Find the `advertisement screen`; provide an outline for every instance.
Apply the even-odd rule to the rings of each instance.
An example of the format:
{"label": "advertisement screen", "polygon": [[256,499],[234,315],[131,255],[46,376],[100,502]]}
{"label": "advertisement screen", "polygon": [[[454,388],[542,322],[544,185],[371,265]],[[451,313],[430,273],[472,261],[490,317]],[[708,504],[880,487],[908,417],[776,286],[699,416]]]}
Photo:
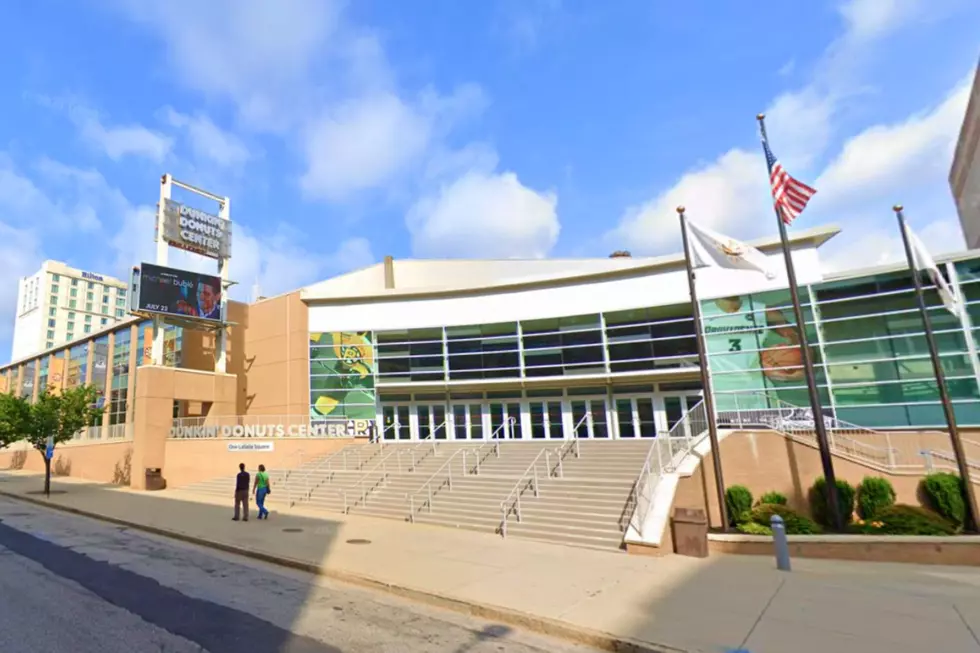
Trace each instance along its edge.
{"label": "advertisement screen", "polygon": [[159,266],[153,264],[143,263],[141,267],[133,270],[133,288],[136,289],[137,299],[134,307],[136,311],[194,318],[217,322],[221,321],[221,280],[217,276]]}

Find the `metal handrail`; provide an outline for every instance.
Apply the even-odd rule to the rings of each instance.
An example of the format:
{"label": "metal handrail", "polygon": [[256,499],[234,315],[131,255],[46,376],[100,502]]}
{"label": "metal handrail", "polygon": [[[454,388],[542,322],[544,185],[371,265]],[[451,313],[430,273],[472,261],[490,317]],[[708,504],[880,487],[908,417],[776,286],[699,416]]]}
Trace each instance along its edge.
{"label": "metal handrail", "polygon": [[[411,459],[411,465],[408,471],[412,473],[423,460],[430,454],[436,456],[440,455],[437,447],[438,443],[435,438],[435,434],[441,429],[445,427],[449,423],[447,419],[429,432],[424,438],[420,438],[420,441],[409,448],[401,448],[398,455],[399,471],[401,471],[401,461],[402,455],[408,454]],[[416,462],[416,452],[424,449],[429,451]]]}
{"label": "metal handrail", "polygon": [[[942,468],[954,469],[957,462],[955,455],[943,451],[931,450],[923,450],[919,453],[924,457],[926,470],[930,472],[934,471],[937,467],[933,458],[940,458],[938,459],[954,464],[947,466],[942,466]],[[980,469],[980,462],[967,459],[966,463],[969,468]],[[978,483],[978,480],[973,481]]]}
{"label": "metal handrail", "polygon": [[[338,471],[332,469],[334,462],[338,460],[343,460],[343,471],[350,471],[349,457],[355,451],[355,447],[345,447],[321,459],[306,470],[304,475],[298,482],[300,492],[298,500],[294,495],[294,489],[290,484],[288,494],[290,507],[305,499],[309,499],[314,491],[318,489],[320,484],[311,487],[310,479],[324,471]],[[365,460],[360,461],[360,451],[358,447],[358,463],[355,468],[360,471],[376,456],[384,450],[380,448]],[[382,430],[382,437],[386,430],[394,425],[391,425]],[[334,475],[330,474],[327,480],[332,480]]]}
{"label": "metal handrail", "polygon": [[[348,512],[351,507],[364,503],[366,504],[367,498],[376,488],[382,485],[387,481],[389,474],[387,467],[387,462],[390,457],[398,451],[392,450],[385,455],[370,469],[362,474],[354,484],[347,488],[342,489],[344,500],[344,513]],[[375,484],[366,489],[363,487],[365,482],[379,469],[382,471],[381,476]],[[348,493],[353,491],[360,486],[361,488],[361,494],[352,506],[348,500]]]}
{"label": "metal handrail", "polygon": [[[414,492],[406,494],[406,499],[409,503],[410,512],[409,517],[409,521],[414,523],[415,509],[415,497],[424,491],[428,492],[426,502],[422,504],[427,506],[430,513],[432,509],[432,499],[444,486],[448,485],[450,492],[452,491],[452,463],[458,456],[462,456],[463,461],[462,466],[464,477],[466,473],[466,458],[468,454],[475,453],[464,448],[458,450],[451,455],[436,472],[435,472]],[[444,470],[448,470],[447,478],[433,489],[432,483]]]}
{"label": "metal handrail", "polygon": [[544,447],[536,456],[507,496],[500,504],[502,516],[500,528],[501,537],[506,537],[507,521],[512,512],[516,515],[518,523],[522,522],[521,497],[528,488],[532,488],[535,497],[539,497],[539,482],[537,470],[537,464],[543,455],[545,459],[546,472],[550,477],[551,473],[550,456],[557,452]]}
{"label": "metal handrail", "polygon": [[[658,477],[673,466],[675,455],[672,443],[676,440],[685,440],[679,452],[688,452],[702,440],[707,430],[706,419],[704,419],[704,430],[695,430],[695,412],[704,413],[706,409],[703,399],[692,407],[670,428],[665,436],[656,436],[648,451],[639,475],[634,482],[620,517],[619,526],[624,533],[632,523],[642,538],[644,515],[634,522],[634,517],[644,511],[639,510],[641,496],[649,485],[655,468]],[[664,456],[663,447],[667,447],[667,456]],[[653,496],[643,496],[648,502]],[[679,431],[684,435],[673,435]]]}
{"label": "metal handrail", "polygon": [[564,443],[556,450],[557,459],[557,476],[563,479],[563,460],[568,453],[574,451],[575,458],[581,458],[580,445],[580,437],[578,431],[579,427],[591,416],[591,412],[587,412],[573,427],[573,437]]}
{"label": "metal handrail", "polygon": [[[508,417],[505,421],[498,426],[491,434],[489,439],[477,449],[473,452],[476,459],[476,463],[471,473],[479,475],[481,464],[493,454],[498,458],[500,457],[500,441],[497,437],[498,433],[504,430],[505,427],[509,425],[513,426],[516,422],[515,417]],[[486,453],[480,454],[486,449]]]}

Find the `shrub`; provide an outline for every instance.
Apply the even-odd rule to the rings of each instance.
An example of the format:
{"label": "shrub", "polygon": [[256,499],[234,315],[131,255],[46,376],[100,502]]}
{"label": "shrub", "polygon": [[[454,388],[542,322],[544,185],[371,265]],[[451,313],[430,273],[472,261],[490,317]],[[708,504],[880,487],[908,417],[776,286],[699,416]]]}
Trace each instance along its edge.
{"label": "shrub", "polygon": [[857,513],[864,520],[875,518],[880,510],[894,505],[896,496],[891,483],[887,479],[879,477],[865,477],[857,488]]}
{"label": "shrub", "polygon": [[742,514],[752,509],[753,498],[749,489],[741,485],[736,485],[728,488],[725,493],[725,498],[726,506],[730,521],[732,525],[736,525]]}
{"label": "shrub", "polygon": [[[813,517],[819,524],[829,528],[833,527],[826,497],[826,480],[821,476],[814,483],[809,492],[809,501]],[[838,503],[844,525],[850,523],[853,517],[855,492],[854,488],[846,481],[839,479],[836,482]]]}
{"label": "shrub", "polygon": [[958,527],[941,516],[929,510],[915,506],[899,504],[884,508],[875,516],[875,523],[879,523],[883,526],[868,532],[876,532],[889,535],[954,535]]}
{"label": "shrub", "polygon": [[761,504],[752,510],[751,522],[762,526],[770,527],[772,515],[779,515],[783,520],[786,533],[790,535],[798,535],[817,534],[821,532],[819,525],[812,520],[797,513],[788,507],[776,504]]}
{"label": "shrub", "polygon": [[771,536],[773,532],[769,526],[765,526],[749,521],[749,522],[737,524],[737,530],[742,533],[752,535],[762,535]]}
{"label": "shrub", "polygon": [[787,505],[788,501],[787,497],[781,493],[775,491],[771,491],[764,494],[759,500],[760,505],[766,504],[773,505]]}
{"label": "shrub", "polygon": [[921,482],[921,488],[930,508],[958,526],[962,526],[966,518],[965,487],[958,475],[946,472],[928,474]]}

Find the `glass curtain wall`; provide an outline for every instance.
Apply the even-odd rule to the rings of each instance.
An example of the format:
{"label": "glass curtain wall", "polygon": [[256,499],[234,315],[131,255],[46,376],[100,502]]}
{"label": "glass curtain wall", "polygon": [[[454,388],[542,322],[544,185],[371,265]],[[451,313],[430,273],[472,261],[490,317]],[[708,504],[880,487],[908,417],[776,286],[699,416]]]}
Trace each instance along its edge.
{"label": "glass curtain wall", "polygon": [[429,382],[533,378],[650,371],[657,368],[697,367],[696,343],[689,308],[682,306],[575,316],[552,319],[399,331],[377,332],[377,385]]}
{"label": "glass curtain wall", "polygon": [[[935,427],[945,425],[934,375],[910,274],[902,271],[827,282],[800,289],[822,405],[842,420],[867,427]],[[772,406],[778,400],[801,407],[809,407],[799,348],[792,333],[793,315],[786,290],[732,298],[702,301],[703,325],[708,351],[712,382],[719,411]],[[944,371],[958,421],[966,426],[980,424],[980,392],[960,322],[944,308],[934,288],[926,285],[926,300]],[[972,320],[980,319],[980,260],[956,264]]]}
{"label": "glass curtain wall", "polygon": [[68,358],[65,388],[72,388],[83,384],[87,374],[87,362],[89,343],[84,343],[70,347]]}
{"label": "glass curtain wall", "polygon": [[37,360],[33,360],[26,363],[23,367],[21,389],[21,397],[29,398],[33,397],[34,387],[34,380],[37,364]]}
{"label": "glass curtain wall", "polygon": [[109,425],[124,424],[126,420],[130,366],[130,355],[132,344],[131,329],[127,327],[114,333],[114,344],[112,352],[112,375],[109,404]]}
{"label": "glass curtain wall", "polygon": [[93,344],[93,364],[91,384],[95,387],[97,395],[97,403],[99,407],[104,407],[106,399],[106,387],[108,375],[109,335],[103,335],[95,340]]}

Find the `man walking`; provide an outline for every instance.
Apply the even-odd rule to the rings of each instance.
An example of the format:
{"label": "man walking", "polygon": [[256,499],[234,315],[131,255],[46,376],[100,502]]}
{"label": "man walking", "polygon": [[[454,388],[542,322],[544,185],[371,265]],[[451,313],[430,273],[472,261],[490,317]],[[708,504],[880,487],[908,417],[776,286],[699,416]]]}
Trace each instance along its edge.
{"label": "man walking", "polygon": [[245,469],[245,463],[240,463],[239,467],[240,471],[237,475],[236,480],[235,494],[234,521],[238,521],[240,517],[240,508],[243,521],[248,521],[250,474]]}

